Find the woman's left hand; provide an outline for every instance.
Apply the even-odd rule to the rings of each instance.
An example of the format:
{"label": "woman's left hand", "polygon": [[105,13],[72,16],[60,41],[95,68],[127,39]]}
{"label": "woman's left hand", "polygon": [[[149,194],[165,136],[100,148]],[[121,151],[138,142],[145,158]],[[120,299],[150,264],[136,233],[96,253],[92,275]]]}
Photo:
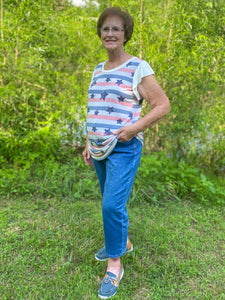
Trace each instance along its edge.
{"label": "woman's left hand", "polygon": [[118,135],[118,140],[122,142],[127,142],[131,140],[131,139],[137,135],[138,131],[135,125],[136,124],[131,124],[133,125],[127,125],[123,127],[122,127],[118,130],[115,132],[114,131],[114,135]]}

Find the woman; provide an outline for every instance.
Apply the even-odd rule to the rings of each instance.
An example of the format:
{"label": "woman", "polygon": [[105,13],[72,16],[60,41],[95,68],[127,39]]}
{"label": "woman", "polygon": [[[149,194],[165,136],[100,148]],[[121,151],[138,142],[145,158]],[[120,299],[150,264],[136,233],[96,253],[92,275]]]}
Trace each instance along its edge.
{"label": "woman", "polygon": [[[154,73],[148,63],[125,52],[124,47],[131,37],[133,30],[133,21],[130,15],[116,6],[103,11],[97,23],[97,32],[108,55],[108,60],[98,65],[94,71],[88,93],[87,132],[87,143],[83,155],[84,161],[89,165],[94,165],[100,184],[102,199],[102,210],[105,241],[105,247],[99,250],[95,256],[97,260],[108,260],[107,270],[99,291],[99,298],[108,299],[116,293],[124,272],[123,266],[120,258],[124,253],[132,251],[133,247],[128,238],[128,232],[129,220],[126,207],[132,188],[135,175],[139,166],[143,141],[142,131],[155,124],[170,111],[170,105],[168,99],[154,77]],[[151,105],[151,111],[140,119],[141,108],[143,98]]]}

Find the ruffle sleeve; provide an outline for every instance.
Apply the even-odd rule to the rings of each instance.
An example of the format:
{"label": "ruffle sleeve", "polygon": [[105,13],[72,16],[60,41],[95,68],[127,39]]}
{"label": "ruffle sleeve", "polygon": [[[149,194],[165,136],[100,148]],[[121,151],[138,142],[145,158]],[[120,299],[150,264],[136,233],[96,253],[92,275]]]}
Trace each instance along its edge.
{"label": "ruffle sleeve", "polygon": [[150,66],[146,61],[142,61],[136,70],[134,74],[133,81],[133,92],[138,101],[142,99],[139,93],[137,88],[143,77],[149,76],[150,75],[154,75],[154,72]]}

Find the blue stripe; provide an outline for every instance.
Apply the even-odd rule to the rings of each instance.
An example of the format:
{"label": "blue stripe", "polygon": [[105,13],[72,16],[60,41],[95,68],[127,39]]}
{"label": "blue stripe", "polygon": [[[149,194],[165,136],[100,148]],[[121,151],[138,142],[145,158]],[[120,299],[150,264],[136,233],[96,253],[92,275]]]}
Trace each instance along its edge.
{"label": "blue stripe", "polygon": [[103,74],[98,76],[97,74],[95,77],[97,79],[102,78],[106,79],[107,78],[111,78],[109,79],[114,78],[116,78],[117,80],[121,80],[119,79],[124,80],[130,82],[134,81],[132,80],[134,79],[126,76],[119,75],[117,74],[118,75],[107,74]]}
{"label": "blue stripe", "polygon": [[97,71],[95,70],[102,69],[103,63],[99,63],[95,69],[94,73],[95,72]]}
{"label": "blue stripe", "polygon": [[133,108],[139,109],[137,108],[142,108],[142,107],[141,103],[140,105],[133,104]]}
{"label": "blue stripe", "polygon": [[92,127],[100,128],[109,129],[120,129],[121,127],[121,125],[112,125],[108,124],[94,123],[87,123],[87,130],[89,126],[91,129],[90,131],[92,131]]}
{"label": "blue stripe", "polygon": [[[132,95],[129,95],[125,93],[122,93],[122,92],[115,89],[116,90],[112,89],[108,89],[104,87],[101,87],[103,88],[98,90],[90,88],[88,91],[89,94],[100,94],[104,92],[104,91],[108,93],[109,94],[112,93],[110,94],[115,94],[126,98],[129,99],[134,99]],[[108,94],[107,96],[106,99],[109,96]],[[99,96],[98,98],[100,99]]]}
{"label": "blue stripe", "polygon": [[128,63],[128,66],[140,66],[138,65],[142,62],[132,62],[132,61]]}
{"label": "blue stripe", "polygon": [[[113,111],[112,114],[115,113],[120,113],[128,115],[132,112],[133,112],[132,110],[128,111],[128,110],[119,109],[112,106],[113,107]],[[102,106],[89,106],[87,107],[91,110],[94,110],[107,111],[108,107]]]}

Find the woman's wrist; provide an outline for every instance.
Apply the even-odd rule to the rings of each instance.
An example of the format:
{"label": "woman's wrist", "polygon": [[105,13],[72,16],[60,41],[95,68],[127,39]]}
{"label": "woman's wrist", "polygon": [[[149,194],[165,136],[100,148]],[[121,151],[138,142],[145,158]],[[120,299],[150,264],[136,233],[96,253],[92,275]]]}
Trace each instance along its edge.
{"label": "woman's wrist", "polygon": [[135,135],[136,135],[140,132],[142,131],[136,123],[134,125]]}

